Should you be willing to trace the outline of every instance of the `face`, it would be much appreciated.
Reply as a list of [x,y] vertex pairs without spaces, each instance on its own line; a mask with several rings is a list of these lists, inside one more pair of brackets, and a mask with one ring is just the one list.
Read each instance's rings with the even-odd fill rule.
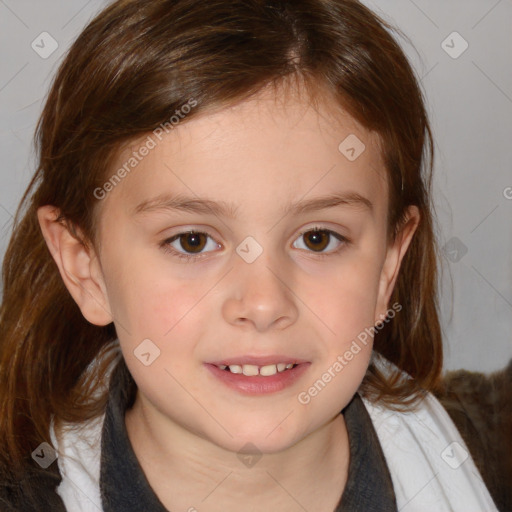
[[[372,349],[371,337],[349,361],[345,356],[360,333],[374,325],[386,310],[404,246],[386,245],[387,186],[376,135],[363,129],[345,112],[333,113],[332,103],[314,109],[306,99],[290,94],[277,103],[273,94],[265,92],[237,106],[182,122],[160,140],[152,134],[155,145],[128,175],[99,203],[100,262],[105,299],[116,327],[125,361],[139,388],[138,400],[176,430],[191,433],[234,452],[250,442],[266,454],[286,449],[333,420],[351,399],[365,375]],[[249,374],[265,365],[269,374],[279,369],[278,363],[301,364],[272,376],[237,375],[213,365],[248,365],[241,370]],[[124,164],[141,142],[120,154],[112,173]],[[313,393],[307,391],[320,379],[323,383]]]

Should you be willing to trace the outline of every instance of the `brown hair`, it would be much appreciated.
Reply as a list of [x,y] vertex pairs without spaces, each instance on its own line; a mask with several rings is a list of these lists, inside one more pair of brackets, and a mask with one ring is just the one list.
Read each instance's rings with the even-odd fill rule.
[[423,390],[435,389],[442,366],[442,345],[437,310],[437,256],[430,195],[433,157],[432,137],[421,90],[406,57],[391,35],[394,29],[356,0],[118,0],[101,12],[81,33],[58,70],[36,130],[39,166],[19,206],[3,266],[4,295],[0,313],[0,454],[15,470],[43,440],[49,442],[50,419],[80,422],[102,414],[106,402],[105,373],[115,354],[90,371],[90,363],[117,338],[113,323],[102,328],[87,322],[67,290],[43,238],[36,215],[39,206],[54,205],[60,212],[60,219],[78,236],[76,228],[83,234],[83,243],[95,245],[95,224],[98,202],[93,192],[107,180],[113,159],[124,144],[153,130],[193,97],[198,102],[185,121],[209,110],[241,102],[269,85],[279,86],[287,78],[299,77],[309,90],[325,90],[363,126],[380,134],[389,183],[388,233],[391,240],[399,230],[407,205],[416,205],[422,218],[405,258],[390,302],[402,305],[402,310],[375,335],[375,349],[415,379],[385,378],[372,363],[362,386],[392,406],[415,403]]

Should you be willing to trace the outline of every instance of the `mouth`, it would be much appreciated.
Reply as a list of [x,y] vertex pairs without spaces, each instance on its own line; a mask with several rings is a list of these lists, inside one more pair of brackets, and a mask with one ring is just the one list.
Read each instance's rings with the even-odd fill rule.
[[265,394],[280,391],[293,384],[307,369],[312,364],[304,360],[281,356],[272,356],[263,358],[248,357],[232,358],[226,360],[209,363],[204,363],[214,377],[230,387],[245,394]]

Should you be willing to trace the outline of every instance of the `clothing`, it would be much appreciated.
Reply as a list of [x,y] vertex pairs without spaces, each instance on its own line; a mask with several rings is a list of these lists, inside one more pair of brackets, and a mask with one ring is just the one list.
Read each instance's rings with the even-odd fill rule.
[[[420,407],[413,413],[396,412],[372,403],[357,394],[343,411],[349,437],[350,457],[348,480],[336,512],[357,510],[367,512],[378,511],[429,512],[433,511],[478,512],[493,512],[497,510],[470,456],[466,457],[467,448],[445,411],[433,396],[427,394]],[[136,459],[128,439],[124,419],[124,412],[132,403],[135,389],[133,381],[122,358],[111,376],[108,404],[105,415],[87,424],[65,428],[58,438],[52,428],[52,444],[58,448],[59,458],[48,470],[37,470],[26,479],[25,488],[31,490],[38,500],[32,502],[28,497],[12,488],[0,492],[6,506],[0,510],[30,512],[34,511],[109,512],[140,510],[160,512],[165,510],[151,489]],[[380,358],[380,364],[391,364]],[[60,479],[60,485],[54,490]]]
[[418,411],[405,413],[390,413],[388,409],[364,401],[376,430],[392,476],[398,507],[401,512],[423,512],[432,511],[441,512],[498,511],[469,452],[457,429],[440,403],[428,393]]

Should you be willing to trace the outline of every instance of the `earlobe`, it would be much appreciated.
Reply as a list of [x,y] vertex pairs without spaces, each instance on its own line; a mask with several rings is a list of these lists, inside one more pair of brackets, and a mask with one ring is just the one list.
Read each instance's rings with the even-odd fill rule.
[[408,207],[407,219],[400,231],[397,235],[393,245],[389,246],[387,251],[386,258],[381,273],[376,311],[375,323],[382,320],[385,317],[391,295],[393,291],[399,272],[402,261],[409,247],[420,221],[420,213],[416,206],[412,205]]
[[49,250],[58,267],[64,283],[75,301],[81,310],[84,317],[92,324],[103,326],[113,322],[104,281],[98,259],[93,248],[88,246],[71,233],[64,221],[58,221],[59,210],[51,205],[47,205],[39,208],[37,212],[40,227]]

